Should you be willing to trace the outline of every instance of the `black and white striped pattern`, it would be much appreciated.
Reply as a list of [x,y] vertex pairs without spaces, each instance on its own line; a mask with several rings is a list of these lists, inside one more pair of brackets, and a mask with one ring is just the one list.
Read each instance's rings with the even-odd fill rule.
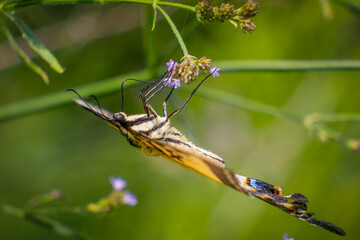
[[198,172],[218,182],[228,186],[247,195],[255,197],[267,202],[292,215],[313,225],[319,226],[344,237],[345,231],[331,223],[324,221],[315,219],[312,213],[307,211],[307,198],[299,193],[286,196],[282,195],[282,189],[276,186],[256,179],[250,178],[236,174],[226,168],[223,159],[212,152],[196,146],[175,128],[170,126],[168,118],[158,116],[150,106],[145,106],[151,115],[144,114],[127,116],[125,113],[121,112],[114,114],[82,100],[75,99],[74,101],[81,106],[104,120],[111,126],[120,131],[129,141],[132,145],[140,148],[146,155],[153,156],[161,155],[183,166]]

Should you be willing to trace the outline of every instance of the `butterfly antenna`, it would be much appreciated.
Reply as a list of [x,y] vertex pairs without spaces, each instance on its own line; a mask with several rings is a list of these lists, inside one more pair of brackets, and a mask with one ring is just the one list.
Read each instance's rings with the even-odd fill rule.
[[105,116],[103,112],[102,108],[98,100],[95,95],[89,95],[88,98],[93,98],[96,102],[100,110],[102,115]]
[[67,89],[66,90],[66,91],[70,91],[76,94],[86,105],[92,112],[96,113],[96,111],[94,111],[92,107],[84,100],[78,92],[73,89],[69,88]]
[[148,83],[148,82],[140,80],[130,78],[123,80],[123,82],[121,84],[121,112],[123,112],[124,102],[124,96],[123,89],[124,83],[130,80],[143,83]]
[[163,103],[163,115],[166,119],[167,117],[167,102],[170,97],[172,94],[175,88],[176,87],[172,87],[171,91],[169,93],[165,99]]

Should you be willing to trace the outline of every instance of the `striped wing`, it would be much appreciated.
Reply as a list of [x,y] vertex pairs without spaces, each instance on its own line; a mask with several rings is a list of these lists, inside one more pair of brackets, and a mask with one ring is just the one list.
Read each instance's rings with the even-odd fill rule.
[[300,219],[308,222],[313,225],[318,226],[344,237],[345,233],[344,230],[334,224],[324,221],[315,219],[312,213],[307,210],[307,205],[308,199],[300,193],[296,193],[291,195],[286,196],[282,195],[282,190],[278,187],[256,179],[250,178],[236,174],[224,167],[221,167],[210,162],[205,159],[185,151],[181,148],[167,144],[157,139],[152,139],[140,134],[138,137],[140,141],[149,147],[155,149],[163,154],[167,158],[204,175],[218,182],[228,186],[247,195],[261,199]]
[[[346,235],[345,234],[344,230],[331,223],[324,221],[315,219],[312,213],[307,211],[307,207],[306,204],[308,201],[306,197],[299,193],[286,196],[282,195],[282,190],[278,187],[256,179],[250,178],[236,174],[229,170],[222,164],[217,163],[188,151],[184,148],[178,147],[175,145],[170,145],[160,139],[151,138],[141,133],[132,131],[132,135],[137,139],[138,145],[142,147],[143,152],[146,152],[145,147],[161,154],[165,157],[184,166],[208,177],[220,183],[228,186],[247,195],[261,199],[300,219],[308,222],[313,225],[318,226],[342,236]],[[78,99],[73,100],[81,106],[106,121],[111,126],[112,126],[118,130],[120,130],[118,126],[114,125],[113,119],[114,121],[113,113],[94,105]]]

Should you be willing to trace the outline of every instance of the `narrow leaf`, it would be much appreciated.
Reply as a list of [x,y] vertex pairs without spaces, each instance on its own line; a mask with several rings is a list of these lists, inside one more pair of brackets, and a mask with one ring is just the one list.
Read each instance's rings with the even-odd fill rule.
[[28,43],[31,48],[45,61],[49,64],[52,69],[59,73],[63,73],[64,69],[56,58],[39,40],[33,32],[22,20],[18,18],[14,15],[9,13],[6,13],[7,17],[14,23],[15,23],[21,32],[23,37]]
[[42,78],[47,85],[49,84],[49,80],[47,75],[45,71],[33,62],[26,54],[26,53],[21,50],[17,43],[15,39],[9,30],[4,24],[2,27],[3,31],[8,39],[9,42],[12,46],[20,58],[24,63],[26,65],[35,72],[42,77]]
[[[59,91],[36,97],[19,102],[15,103],[11,103],[4,106],[0,106],[0,122],[27,115],[51,109],[68,104],[73,103],[72,99],[76,96],[64,90]],[[128,78],[143,79],[148,79],[148,75],[146,71],[140,71],[138,72],[130,73],[101,81],[95,82],[80,86],[74,88],[83,95],[86,96],[91,94],[95,94],[97,96],[102,96],[113,93],[118,92],[121,88],[121,83],[124,79]],[[124,85],[124,89],[126,89],[139,84],[139,82],[129,81]]]
[[154,31],[156,23],[157,13],[156,5],[153,5],[153,9],[154,13],[153,18],[152,28],[151,31]]

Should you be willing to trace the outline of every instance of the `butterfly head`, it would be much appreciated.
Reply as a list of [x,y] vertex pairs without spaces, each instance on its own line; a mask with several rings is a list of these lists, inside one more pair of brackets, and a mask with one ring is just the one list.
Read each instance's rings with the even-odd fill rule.
[[116,122],[125,123],[126,121],[126,119],[127,115],[123,112],[117,112],[119,113],[114,113],[113,116],[114,120],[118,121]]

